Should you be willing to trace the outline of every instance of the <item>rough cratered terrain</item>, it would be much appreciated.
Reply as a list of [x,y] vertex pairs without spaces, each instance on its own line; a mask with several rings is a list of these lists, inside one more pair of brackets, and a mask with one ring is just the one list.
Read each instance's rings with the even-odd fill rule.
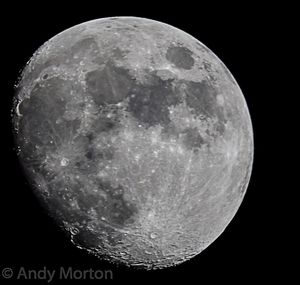
[[13,119],[20,160],[37,194],[60,225],[68,232],[73,243],[77,246],[108,260],[148,268],[161,268],[180,263],[198,254],[219,236],[235,214],[242,200],[250,178],[253,153],[253,138],[250,117],[241,91],[229,71],[213,53],[198,41],[182,31],[165,24],[141,18],[123,17],[96,20],[81,24],[59,34],[43,45],[34,55],[23,71],[16,93]]

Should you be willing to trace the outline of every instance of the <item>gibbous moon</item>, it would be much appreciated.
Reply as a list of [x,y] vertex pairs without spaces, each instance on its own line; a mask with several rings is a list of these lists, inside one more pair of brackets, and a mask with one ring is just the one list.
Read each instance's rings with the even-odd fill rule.
[[188,34],[172,26],[148,19],[132,17],[116,17],[99,19],[79,24],[56,35],[37,50],[24,69],[16,89],[13,119],[15,138],[19,158],[34,192],[61,228],[68,233],[72,243],[100,258],[122,264],[150,269],[169,267],[183,262],[198,254],[213,242],[224,230],[236,213],[243,199],[250,178],[253,158],[253,131],[247,105],[239,86],[229,71],[217,56],[199,41]]

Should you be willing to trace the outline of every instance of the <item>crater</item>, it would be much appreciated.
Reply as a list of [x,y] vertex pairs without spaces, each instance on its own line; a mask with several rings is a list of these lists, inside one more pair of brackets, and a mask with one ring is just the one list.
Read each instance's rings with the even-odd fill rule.
[[47,73],[43,75],[42,78],[44,80],[46,80],[49,76]]
[[192,68],[194,64],[194,60],[192,56],[193,53],[188,49],[186,47],[178,46],[169,46],[166,53],[166,59],[170,62],[174,64],[177,68],[188,70]]

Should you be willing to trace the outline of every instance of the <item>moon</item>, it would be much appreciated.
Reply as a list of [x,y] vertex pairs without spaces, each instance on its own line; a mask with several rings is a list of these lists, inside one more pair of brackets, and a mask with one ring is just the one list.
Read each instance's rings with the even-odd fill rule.
[[129,266],[150,269],[162,268],[177,265],[197,255],[212,243],[224,230],[235,215],[244,197],[250,178],[253,159],[253,130],[247,105],[241,90],[232,75],[222,62],[210,49],[190,35],[170,25],[149,19],[133,17],[113,17],[94,20],[77,25],[54,36],[37,50],[23,70],[14,95],[13,121],[15,140],[19,160],[35,194],[56,222],[67,234],[74,245],[102,259]]

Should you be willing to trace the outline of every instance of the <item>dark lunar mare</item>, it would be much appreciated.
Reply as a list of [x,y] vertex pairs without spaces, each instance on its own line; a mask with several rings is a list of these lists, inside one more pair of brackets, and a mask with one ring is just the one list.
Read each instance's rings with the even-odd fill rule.
[[184,69],[188,70],[192,68],[194,64],[194,60],[192,56],[194,54],[188,48],[181,46],[169,46],[167,50],[166,57],[166,59],[172,63],[178,68]]
[[[123,196],[124,192],[122,185],[115,188],[108,183],[99,181],[92,186],[81,182],[86,180],[96,181],[96,175],[99,168],[97,162],[102,161],[108,161],[113,159],[114,153],[113,147],[104,146],[100,148],[95,148],[95,139],[102,133],[109,133],[118,127],[118,121],[101,116],[94,121],[89,131],[84,135],[78,133],[80,123],[79,119],[67,120],[63,118],[67,104],[70,100],[70,90],[79,89],[70,81],[64,80],[58,77],[46,78],[44,82],[36,84],[31,93],[29,98],[24,99],[19,106],[19,111],[21,115],[18,119],[18,135],[16,135],[17,144],[21,146],[20,160],[34,182],[37,175],[46,183],[48,195],[38,195],[44,200],[48,200],[46,204],[57,221],[66,221],[70,223],[84,223],[92,219],[86,214],[93,208],[96,212],[98,221],[102,217],[106,220],[102,226],[112,233],[112,229],[104,224],[109,224],[116,228],[124,226],[133,221],[133,216],[138,212],[134,204],[124,200]],[[60,149],[69,147],[74,156],[69,165],[63,168],[55,169],[46,168],[46,157],[56,153]],[[76,241],[95,240],[95,245],[101,240],[95,234],[82,227],[76,237]],[[110,243],[115,243],[114,238],[117,234],[116,230],[109,239]],[[76,201],[79,210],[70,205],[72,201]],[[97,189],[96,193],[91,194],[90,187]],[[105,198],[99,194],[101,191],[106,194]],[[94,239],[90,238],[94,234]]]
[[57,77],[48,78],[47,82],[42,84],[38,83],[33,89],[29,98],[25,98],[19,105],[19,111],[21,116],[18,120],[18,134],[16,137],[17,143],[21,145],[22,151],[20,154],[21,161],[26,162],[33,167],[36,166],[35,162],[41,161],[44,159],[47,152],[52,152],[64,143],[71,139],[72,134],[76,133],[77,129],[79,128],[80,122],[78,119],[70,120],[61,120],[58,124],[57,121],[62,118],[62,115],[66,109],[66,104],[69,100],[67,90],[73,88],[78,88],[70,82]]
[[172,80],[163,80],[153,72],[149,72],[148,78],[146,84],[143,85],[137,84],[134,85],[131,92],[135,97],[131,97],[129,101],[128,110],[137,120],[140,123],[146,128],[153,126],[159,125],[163,127],[163,128],[167,128],[171,121],[169,116],[169,112],[168,108],[177,104],[180,103],[180,98],[179,93],[174,90],[173,91]]
[[125,68],[117,67],[110,61],[105,64],[104,70],[98,69],[91,71],[87,73],[85,78],[88,89],[88,92],[92,97],[96,105],[100,106],[106,104],[115,104],[124,100],[128,95],[132,87],[131,87],[134,81],[129,75]]
[[[126,68],[117,67],[111,60],[106,65],[104,69],[96,69],[86,74],[86,81],[88,88],[88,92],[99,107],[112,104],[116,104],[128,99],[127,111],[146,129],[150,127],[159,125],[163,128],[163,132],[177,138],[179,133],[171,123],[169,112],[169,107],[174,106],[185,101],[187,105],[192,111],[195,116],[201,115],[205,118],[217,118],[216,130],[222,135],[225,130],[226,119],[223,108],[217,105],[217,92],[216,88],[204,80],[201,82],[195,82],[175,79],[165,80],[161,79],[154,71],[146,70],[147,78],[146,82],[142,84],[135,80]],[[183,141],[185,146],[189,149],[197,147],[198,148],[205,143],[199,132],[196,128],[186,128],[182,133],[185,138]],[[182,47],[180,50],[172,52],[186,52]],[[186,86],[182,92],[182,83]]]

